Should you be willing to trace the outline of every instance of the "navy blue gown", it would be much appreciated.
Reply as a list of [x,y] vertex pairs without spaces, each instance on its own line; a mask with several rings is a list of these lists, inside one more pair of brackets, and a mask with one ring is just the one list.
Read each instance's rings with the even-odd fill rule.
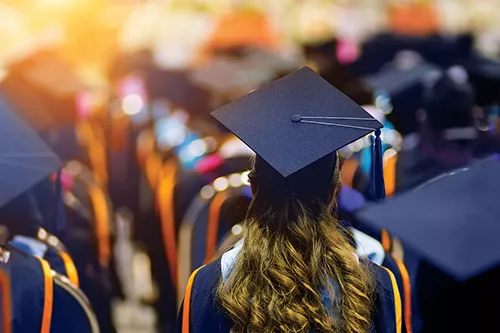
[[53,333],[65,332],[84,333],[98,332],[97,322],[86,297],[64,277],[53,272],[48,263],[10,245],[4,246],[10,253],[9,262],[5,265],[11,278],[11,286],[13,303],[12,324],[14,333],[34,332]]
[[[232,326],[231,321],[222,311],[215,300],[215,291],[218,285],[222,280],[222,263],[220,258],[199,269],[192,274],[186,291],[186,295],[182,306],[177,325],[177,332],[182,333],[193,333],[212,332],[229,333]],[[372,271],[378,287],[372,317],[372,326],[371,333],[400,333],[402,329],[402,315],[401,300],[395,277],[390,271],[386,269],[371,263],[367,263]]]

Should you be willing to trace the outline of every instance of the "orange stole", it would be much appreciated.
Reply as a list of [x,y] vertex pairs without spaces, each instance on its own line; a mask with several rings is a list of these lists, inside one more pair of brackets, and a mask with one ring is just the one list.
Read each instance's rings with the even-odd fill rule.
[[0,285],[2,289],[2,314],[3,318],[2,323],[2,328],[1,332],[6,333],[12,333],[12,302],[10,284],[10,278],[6,271],[0,270]]
[[174,196],[175,182],[177,170],[177,164],[173,161],[168,161],[163,170],[164,177],[160,182],[157,194],[157,208],[159,212],[165,253],[170,269],[173,285],[177,285],[177,273],[178,269],[177,262],[177,242],[175,226],[174,203]]
[[341,167],[341,183],[352,188],[353,186],[353,182],[355,173],[359,166],[359,164],[356,160],[352,159],[346,159],[343,163]]
[[404,304],[404,319],[407,333],[412,333],[412,304],[411,287],[411,283],[410,279],[409,274],[406,267],[402,261],[395,256],[391,255],[398,267],[401,274],[403,284]]
[[221,210],[222,206],[228,197],[228,194],[225,192],[220,192],[214,198],[210,205],[209,212],[208,224],[207,228],[206,249],[205,264],[209,263],[213,258],[216,252],[217,248],[217,238],[219,227],[220,218]]
[[53,305],[53,277],[52,272],[50,266],[46,261],[42,259],[37,257],[41,265],[43,271],[44,279],[44,301],[42,321],[41,328],[41,333],[50,333],[52,315]]
[[189,326],[190,319],[190,315],[191,295],[192,287],[197,273],[203,266],[193,272],[188,281],[188,283],[184,300],[184,306],[182,316],[182,333],[189,333],[190,331],[190,324]]
[[95,217],[95,230],[98,244],[98,254],[100,263],[102,267],[108,267],[111,256],[110,233],[110,219],[107,200],[103,191],[98,185],[91,184],[89,188],[89,194],[91,198]]
[[60,255],[63,261],[67,275],[69,280],[75,287],[79,288],[79,281],[78,272],[74,263],[72,259],[68,253],[64,251],[59,251],[59,255]]
[[401,333],[402,329],[402,311],[401,298],[399,290],[394,274],[388,269],[384,267],[381,267],[386,270],[390,277],[391,282],[394,293],[395,311],[396,316],[395,320],[396,326],[396,333]]
[[395,192],[396,184],[396,165],[398,157],[397,153],[389,158],[384,162],[384,178],[386,194],[389,197],[393,196]]
[[392,250],[392,241],[391,237],[389,233],[386,229],[382,229],[381,232],[381,240],[382,246],[385,252],[390,253]]

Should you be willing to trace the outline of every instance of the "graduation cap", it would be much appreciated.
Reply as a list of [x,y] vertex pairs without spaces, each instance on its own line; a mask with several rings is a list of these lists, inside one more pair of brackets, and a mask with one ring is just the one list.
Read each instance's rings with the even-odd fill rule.
[[77,121],[77,115],[75,99],[77,93],[86,88],[77,77],[76,73],[71,66],[53,52],[47,51],[42,51],[10,66],[8,75],[0,82],[0,89],[24,120],[38,131],[46,130],[56,127],[71,125]]
[[384,196],[381,164],[380,131],[382,125],[362,108],[331,85],[308,67],[305,67],[214,111],[212,115],[239,138],[283,177],[287,178],[329,154],[374,131],[378,134],[374,147],[374,153],[379,152],[378,159],[377,177],[371,178],[377,181],[377,186],[373,187],[374,196],[380,199]]
[[388,119],[393,122],[397,130],[403,134],[413,133],[418,129],[416,115],[417,110],[422,107],[422,97],[425,84],[428,77],[440,72],[439,67],[425,62],[404,70],[391,65],[386,67],[376,74],[364,77],[364,82],[376,91],[386,94],[390,97],[391,103],[394,111],[388,115]]
[[72,67],[55,54],[50,52],[39,52],[30,57],[10,66],[8,75],[0,82],[0,98],[5,98],[15,110],[16,114],[32,128],[36,131],[43,140],[64,159],[81,159],[81,152],[78,146],[78,139],[74,130],[74,126],[78,119],[76,94],[86,87],[79,81],[75,72]]
[[410,248],[418,252],[431,264],[458,281],[466,281],[487,272],[500,264],[500,249],[498,245],[500,206],[498,202],[498,194],[500,190],[500,163],[494,159],[487,159],[465,168],[439,177],[425,184],[413,192],[408,192],[381,204],[369,206],[357,213],[357,217],[360,221],[380,229],[385,228],[398,237]]
[[33,130],[20,120],[16,114],[14,114],[4,100],[0,99],[0,132],[2,135],[2,140],[0,140],[0,208],[16,197],[46,178],[53,172],[58,170],[61,166],[61,162],[55,153],[37,136]]

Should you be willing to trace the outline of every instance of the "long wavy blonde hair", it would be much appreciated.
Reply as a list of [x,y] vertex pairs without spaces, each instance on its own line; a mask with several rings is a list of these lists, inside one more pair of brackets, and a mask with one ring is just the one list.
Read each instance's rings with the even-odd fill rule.
[[[364,333],[370,330],[373,285],[370,273],[366,267],[358,262],[354,248],[345,230],[331,212],[335,205],[340,185],[337,158],[329,156],[310,170],[303,172],[297,179],[278,184],[269,182],[277,177],[261,177],[273,172],[265,162],[257,160],[251,178],[254,198],[248,212],[244,243],[227,280],[218,286],[217,299],[224,312],[233,322],[231,333],[293,332],[298,333],[318,333],[329,332]],[[329,307],[325,305],[325,292],[329,300]],[[329,179],[321,178],[327,175]],[[277,192],[278,187],[283,191]]]

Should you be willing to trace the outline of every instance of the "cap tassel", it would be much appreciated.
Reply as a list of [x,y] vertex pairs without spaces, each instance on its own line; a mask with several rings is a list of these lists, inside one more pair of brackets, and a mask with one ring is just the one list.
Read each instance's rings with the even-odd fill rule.
[[382,149],[381,132],[379,128],[375,132],[375,137],[372,137],[372,156],[370,182],[370,196],[374,201],[379,202],[384,200],[386,196],[384,180],[383,169],[383,154]]

